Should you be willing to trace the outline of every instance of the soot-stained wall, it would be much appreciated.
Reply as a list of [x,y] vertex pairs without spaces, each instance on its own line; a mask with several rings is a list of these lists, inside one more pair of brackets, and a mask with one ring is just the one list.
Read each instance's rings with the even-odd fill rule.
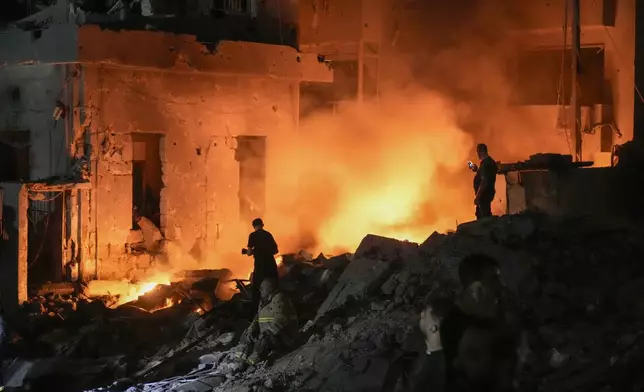
[[[83,72],[86,105],[90,108],[92,143],[98,156],[94,168],[98,174],[95,185],[96,227],[100,279],[112,279],[133,276],[137,270],[149,268],[150,258],[130,257],[124,253],[132,219],[132,133],[160,133],[160,153],[163,185],[160,203],[162,232],[172,243],[169,263],[176,267],[191,268],[187,254],[197,255],[197,261],[207,264],[213,256],[245,245],[244,229],[248,229],[248,222],[239,222],[239,164],[235,159],[236,135],[267,135],[267,184],[279,183],[279,171],[270,161],[295,135],[298,84],[287,80],[134,70],[86,66]],[[270,197],[275,192],[268,192],[266,204],[269,216],[271,204],[278,202]]]

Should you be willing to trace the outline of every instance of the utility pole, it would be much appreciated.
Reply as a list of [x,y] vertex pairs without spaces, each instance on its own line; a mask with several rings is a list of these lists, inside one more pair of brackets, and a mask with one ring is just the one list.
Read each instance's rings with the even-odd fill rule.
[[579,62],[580,46],[581,48],[580,37],[581,30],[580,27],[580,0],[571,0],[572,8],[572,48],[571,52],[572,58],[571,99],[570,106],[573,112],[574,120],[574,130],[575,162],[582,162],[582,141],[581,118],[581,112],[579,103],[578,90]]

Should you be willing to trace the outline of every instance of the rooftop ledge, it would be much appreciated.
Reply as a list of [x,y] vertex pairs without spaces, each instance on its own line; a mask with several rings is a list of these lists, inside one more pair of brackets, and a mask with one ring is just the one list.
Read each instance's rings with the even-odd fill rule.
[[101,65],[176,72],[223,74],[257,77],[279,78],[297,81],[326,82],[333,82],[333,71],[325,64],[318,61],[316,54],[301,53],[291,47],[242,41],[220,41],[211,47],[205,45],[197,41],[195,36],[153,31],[116,31],[103,29],[94,25],[75,26],[59,25],[43,31],[39,39],[34,39],[31,32],[16,30],[2,32],[12,37],[0,45],[0,67],[33,64],[78,63],[89,65]]

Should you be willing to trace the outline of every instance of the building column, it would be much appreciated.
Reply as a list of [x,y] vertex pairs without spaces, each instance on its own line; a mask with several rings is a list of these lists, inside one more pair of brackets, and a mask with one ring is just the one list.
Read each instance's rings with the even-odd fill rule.
[[28,272],[28,208],[29,204],[28,189],[28,185],[24,184],[20,188],[18,199],[18,253],[17,284],[18,294],[17,292],[18,304],[21,304],[28,300],[27,284]]

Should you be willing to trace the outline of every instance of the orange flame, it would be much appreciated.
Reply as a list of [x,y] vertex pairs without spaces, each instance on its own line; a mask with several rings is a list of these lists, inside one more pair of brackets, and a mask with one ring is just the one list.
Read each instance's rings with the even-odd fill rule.
[[108,281],[100,280],[90,281],[88,285],[86,294],[91,297],[110,295],[118,298],[117,302],[112,305],[114,307],[133,301],[154,289],[157,285],[164,284],[170,284],[170,274],[163,272],[156,272],[143,282],[134,283],[126,281]]

